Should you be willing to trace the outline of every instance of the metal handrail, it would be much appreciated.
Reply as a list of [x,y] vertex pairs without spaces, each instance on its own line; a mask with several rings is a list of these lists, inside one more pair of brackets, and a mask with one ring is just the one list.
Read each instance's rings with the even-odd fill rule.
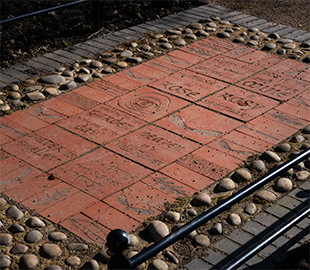
[[[258,189],[262,187],[269,182],[303,160],[310,155],[310,147],[297,156],[285,162],[267,174],[242,189],[233,195],[194,219],[178,229],[142,251],[129,259],[124,253],[118,253],[111,257],[109,264],[109,269],[132,269],[171,245],[192,231],[198,228],[236,203],[245,198]],[[106,246],[109,246],[108,241]],[[118,251],[122,252],[123,250]]]

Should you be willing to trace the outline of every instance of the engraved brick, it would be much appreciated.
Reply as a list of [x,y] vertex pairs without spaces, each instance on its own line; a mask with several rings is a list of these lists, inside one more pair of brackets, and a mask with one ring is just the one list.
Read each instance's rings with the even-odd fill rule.
[[11,68],[9,69],[7,69],[3,71],[3,73],[9,76],[16,78],[20,80],[24,80],[30,78],[30,76],[29,75],[18,71]]
[[293,39],[297,37],[305,34],[309,32],[302,30],[298,30],[296,31],[295,31],[291,33],[284,35],[283,38]]

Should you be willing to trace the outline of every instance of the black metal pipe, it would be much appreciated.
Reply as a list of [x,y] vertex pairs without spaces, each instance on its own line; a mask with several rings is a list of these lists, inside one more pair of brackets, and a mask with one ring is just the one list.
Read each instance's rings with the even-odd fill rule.
[[124,255],[120,258],[119,253],[118,258],[119,262],[122,264],[121,268],[128,268],[130,269],[135,267],[171,245],[192,231],[198,228],[208,221],[215,217],[222,212],[241,200],[245,198],[258,189],[262,187],[270,181],[281,174],[300,162],[308,156],[310,156],[310,147],[295,157],[287,161],[264,176],[255,181],[239,191],[232,196],[226,199],[214,207],[208,210],[204,213],[178,229],[152,245],[134,256],[130,258]]
[[296,224],[307,216],[310,212],[310,208],[309,208],[304,211],[285,224],[285,225],[275,232],[272,233],[269,237],[265,239],[258,245],[251,249],[226,268],[224,269],[229,270],[235,269],[238,267],[248,260],[268,245],[287,231]]
[[77,0],[79,1],[72,2],[65,4],[41,10],[30,13],[25,14],[17,16],[0,21],[0,24],[2,24],[17,20],[22,19],[36,15],[52,11],[63,8],[73,5],[88,1],[90,0]]

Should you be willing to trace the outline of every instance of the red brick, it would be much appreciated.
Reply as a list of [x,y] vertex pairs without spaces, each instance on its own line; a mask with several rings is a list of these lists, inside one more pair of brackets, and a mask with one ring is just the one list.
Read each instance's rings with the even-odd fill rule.
[[151,122],[183,107],[184,107],[190,103],[183,100],[161,92],[153,89],[149,87],[143,87],[135,91],[118,98],[106,103],[109,105],[126,112],[139,118],[143,120]]
[[307,90],[302,93],[294,98],[290,99],[287,103],[292,105],[297,106],[305,110],[310,110],[310,90]]
[[140,182],[138,182],[126,189],[115,194],[114,194],[103,201],[120,211],[141,222],[142,222],[147,218],[160,214],[164,209],[164,203],[173,203],[174,199],[158,190],[151,187],[147,184]]
[[185,167],[184,167],[177,163],[172,163],[159,171],[167,175],[172,178],[176,179],[184,184],[188,185],[197,190],[201,190],[205,188],[214,182],[212,179],[197,173]]
[[[151,74],[152,74],[152,68],[146,66],[147,69],[148,67],[149,72],[144,74],[141,73],[133,70],[132,69],[127,69],[116,74],[124,80],[128,80],[133,81],[137,83],[139,88],[140,87],[146,85],[156,80]],[[153,71],[155,71],[154,68]],[[112,82],[114,83],[113,80]],[[136,86],[135,88],[137,88]]]
[[225,81],[230,83],[234,83],[251,75],[257,72],[263,68],[257,67],[226,56],[217,56],[213,58],[199,64],[197,64],[189,68],[191,70],[195,72],[199,73]]
[[96,245],[102,246],[105,244],[107,235],[110,231],[110,230],[98,223],[86,216],[80,213],[77,214],[67,219],[60,222],[61,227],[62,226],[71,232],[88,242],[98,244]]
[[87,139],[95,142],[99,144],[107,143],[136,129],[146,124],[145,122],[113,108],[103,105],[101,105],[72,117],[63,121],[59,122],[58,125],[67,129]]
[[27,113],[41,120],[51,124],[59,121],[65,118],[63,115],[55,111],[48,108],[41,104],[37,104],[30,107],[26,110]]
[[34,133],[33,133],[3,146],[3,149],[26,161],[36,167],[44,170],[48,170],[82,154],[96,147],[96,145],[85,140],[56,126],[52,125]]
[[[90,87],[94,88],[94,89],[112,97],[117,97],[127,93],[129,89],[130,90],[133,90],[130,88],[127,90],[119,85],[118,83],[116,84],[111,83],[110,80],[113,81],[114,78],[120,78],[116,76],[118,75],[111,75],[113,76],[109,76],[106,78],[97,80],[97,81],[90,83],[86,86]],[[135,85],[135,82],[131,82],[134,83]],[[127,83],[126,86],[128,86]]]
[[[78,192],[79,192],[79,190],[65,183],[59,181],[59,180],[53,179],[55,180],[49,180],[50,183],[55,183],[52,187],[39,191],[39,190],[34,194],[27,196],[29,198],[22,201],[22,204],[37,212],[40,212],[56,204],[73,195]],[[25,183],[28,184],[30,188],[31,187],[31,183]]]
[[209,59],[217,55],[218,54],[211,51],[207,48],[206,48],[199,46],[195,43],[192,44],[184,47],[179,50],[181,51],[185,51],[183,52],[187,53],[191,55],[193,55],[196,57],[200,57],[206,60],[207,59]]
[[31,131],[31,130],[16,123],[4,117],[3,116],[0,120],[0,131],[1,135],[10,137],[12,139],[17,139],[22,137],[30,133]]
[[[1,168],[0,172],[0,176],[4,176],[4,175],[9,173],[12,172],[17,173],[17,170],[25,166],[26,164],[26,163],[19,159],[13,156],[10,156],[6,158],[1,160],[0,167]],[[4,152],[4,151],[0,151],[1,152],[5,153]]]
[[194,45],[192,46],[198,46],[206,49],[213,53],[218,54],[224,53],[230,50],[233,50],[241,46],[238,44],[232,43],[234,42],[224,40],[216,37],[209,37],[207,38],[202,40],[192,44]]
[[207,143],[224,134],[236,128],[242,124],[242,123],[238,121],[209,110],[196,105],[192,105],[187,107],[156,122],[155,124],[172,131],[184,137],[194,140],[203,144]]
[[[138,65],[129,69],[128,69],[123,72],[124,73],[128,76],[131,76],[137,74],[142,75],[147,78],[156,79],[160,79],[168,75],[167,74],[167,73],[163,71],[158,67],[151,67],[144,64],[140,65]],[[118,73],[121,75],[122,73]],[[130,73],[131,71],[132,75]]]
[[7,153],[4,151],[0,151],[0,161],[1,161],[11,156],[11,155]]
[[[171,52],[166,55],[171,56],[172,56],[176,58],[183,59],[181,60],[185,60],[191,65],[196,64],[205,60],[207,60],[203,57],[196,56],[194,55],[181,50],[175,50]],[[184,46],[183,48],[185,48]]]
[[123,137],[105,146],[116,152],[133,160],[150,168],[157,170],[174,161],[184,155],[198,148],[200,145],[195,143],[155,126],[147,126],[141,129]]
[[48,126],[48,123],[37,118],[29,114],[24,111],[18,111],[9,116],[5,116],[4,118],[9,121],[12,121],[25,128],[29,130],[36,131],[43,128],[44,127]]
[[39,212],[39,214],[55,223],[58,223],[63,220],[67,218],[80,212],[96,202],[97,200],[83,192],[78,192],[64,200],[63,200],[56,204],[51,207]]
[[52,171],[57,177],[70,184],[101,200],[102,199],[119,190],[123,189],[145,177],[151,173],[151,171],[131,161],[102,148],[96,150],[70,162]]
[[196,191],[196,190],[186,185],[185,185],[179,181],[177,181],[160,173],[156,173],[149,176],[141,181],[151,187],[161,191],[162,192],[171,197],[175,198],[183,196],[189,196],[193,195]]
[[101,224],[102,225],[111,230],[118,229],[122,229],[126,231],[127,232],[129,232],[137,228],[140,224],[140,223],[127,215],[122,213],[119,211],[103,202],[99,202],[84,210],[83,211],[82,213]]
[[67,93],[58,97],[58,99],[62,100],[70,104],[85,110],[87,110],[96,106],[100,104],[100,103],[92,99],[86,97],[77,93],[73,92],[68,92],[70,93]]
[[290,99],[310,87],[310,83],[305,82],[301,80],[294,79],[288,76],[283,75],[276,73],[271,72],[266,70],[255,75],[242,81],[237,84],[239,86],[264,95],[274,98],[278,100],[282,100],[284,101]]
[[196,101],[206,96],[227,86],[228,84],[222,82],[187,70],[181,71],[173,74],[163,79],[157,81],[149,85],[166,92],[170,94],[175,95],[190,101]]
[[[115,74],[113,74],[113,75],[103,79],[104,83],[105,81],[109,82],[114,85],[125,89],[129,91],[131,91],[135,89],[137,89],[143,85],[147,84],[149,82],[145,82],[143,83],[134,81],[119,75],[119,73]],[[117,94],[119,97],[121,92],[118,89]]]
[[229,87],[216,93],[210,96],[197,103],[206,107],[224,114],[234,117],[243,121],[248,121],[256,117],[273,108],[279,104],[279,102],[252,92],[233,86],[229,86]]
[[[242,57],[247,55],[253,52],[255,52],[256,51],[252,48],[244,46],[240,46],[232,50],[230,50],[224,53],[223,55],[228,56],[232,58],[239,59]],[[251,63],[255,61],[244,61],[247,62]]]
[[5,134],[0,133],[0,146],[10,142],[14,140],[8,136],[4,135]]
[[222,139],[226,141],[226,140],[236,144],[240,146],[243,146],[254,151],[258,152],[262,152],[266,150],[272,146],[273,144],[261,140],[256,137],[257,136],[252,137],[243,133],[233,130],[235,131],[230,132],[230,133],[223,136]]
[[73,91],[73,92],[91,99],[100,103],[104,103],[106,101],[110,100],[114,98],[114,96],[108,94],[102,91],[99,91],[93,88],[87,86],[83,86]]
[[67,116],[71,116],[76,114],[82,112],[83,110],[75,106],[57,98],[53,98],[44,102],[44,106],[45,106],[57,112]]
[[155,68],[159,68],[168,75],[179,71],[183,68],[182,67],[174,65],[171,62],[165,61],[166,60],[162,57],[160,57],[146,62],[145,65],[151,67]]
[[259,117],[240,127],[237,130],[241,132],[249,135],[258,139],[263,140],[272,144],[276,144],[295,133],[298,129],[290,127],[284,124],[282,124],[276,121],[269,119],[265,117]]
[[246,160],[247,158],[248,157],[253,155],[257,153],[257,152],[247,148],[239,145],[227,140],[220,138],[208,144],[208,146],[213,148],[223,153],[227,154],[236,158],[240,160]]

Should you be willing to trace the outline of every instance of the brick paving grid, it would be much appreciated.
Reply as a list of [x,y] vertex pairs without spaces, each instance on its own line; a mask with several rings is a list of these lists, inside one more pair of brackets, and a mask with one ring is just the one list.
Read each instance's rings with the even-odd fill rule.
[[[164,202],[172,202],[181,195],[190,195],[212,183],[236,167],[250,155],[263,151],[294,133],[307,124],[309,109],[306,102],[310,87],[309,76],[302,63],[284,59],[211,37],[151,61],[100,80],[66,94],[1,119],[1,147],[6,155],[1,161],[2,192],[36,211],[43,216],[63,226],[88,241],[103,242],[108,231],[119,227],[129,231],[135,229],[144,219],[162,212]],[[212,5],[208,12],[218,15],[229,12]],[[275,87],[264,85],[264,80],[272,81],[276,76]],[[289,64],[297,72],[291,73],[284,68]],[[194,263],[201,264],[205,261],[195,261],[185,267],[192,269]],[[197,48],[204,50],[208,56],[197,54]],[[44,60],[40,62],[53,67],[54,62]],[[256,57],[260,60],[259,64],[250,60]],[[187,175],[193,177],[196,181],[189,181]],[[275,214],[277,209],[271,209],[269,214]],[[194,15],[183,18],[189,21]],[[235,243],[225,238],[226,243]],[[88,233],[84,233],[86,223]],[[203,167],[195,166],[203,163]],[[86,49],[81,45],[80,50]]]

